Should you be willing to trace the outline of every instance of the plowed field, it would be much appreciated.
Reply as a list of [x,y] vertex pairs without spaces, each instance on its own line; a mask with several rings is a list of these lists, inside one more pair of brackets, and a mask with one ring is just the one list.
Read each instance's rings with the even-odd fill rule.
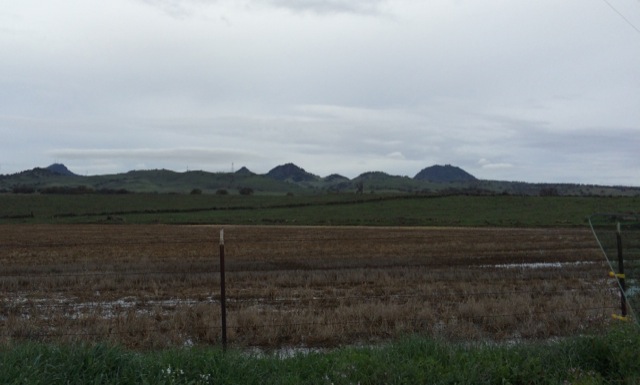
[[[225,228],[226,282],[229,343],[233,346],[302,346],[327,347],[343,344],[372,343],[414,333],[458,340],[517,340],[572,335],[605,327],[619,303],[614,283],[607,279],[608,268],[591,233],[586,229],[400,228],[358,227],[288,227],[230,226]],[[31,225],[0,227],[0,335],[4,342],[27,340],[52,341],[94,341],[113,342],[136,348],[155,348],[180,345],[221,343],[219,244],[220,227],[206,226],[124,225]]]

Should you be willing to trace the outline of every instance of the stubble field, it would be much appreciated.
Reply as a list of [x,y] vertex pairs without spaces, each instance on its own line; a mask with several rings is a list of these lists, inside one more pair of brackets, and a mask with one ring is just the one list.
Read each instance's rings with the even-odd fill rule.
[[[329,347],[348,344],[371,344],[411,334],[419,334],[460,341],[514,341],[560,337],[604,329],[619,303],[614,283],[607,279],[608,267],[591,233],[585,229],[426,228],[225,226],[225,239],[228,334],[231,347]],[[4,344],[27,340],[108,342],[143,349],[200,344],[221,344],[219,240],[220,226],[117,225],[3,225],[0,232],[0,335]]]

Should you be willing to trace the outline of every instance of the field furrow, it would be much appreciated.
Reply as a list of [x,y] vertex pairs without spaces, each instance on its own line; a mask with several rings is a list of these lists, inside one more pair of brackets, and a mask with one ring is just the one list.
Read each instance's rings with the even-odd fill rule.
[[[561,229],[426,228],[227,226],[225,232],[226,280],[229,343],[239,346],[328,346],[378,342],[414,333],[458,340],[503,340],[544,339],[598,330],[608,324],[619,303],[614,283],[606,278],[608,267],[591,233],[585,229]],[[13,225],[0,228],[0,335],[3,340],[109,341],[137,348],[149,348],[197,344],[221,343],[219,226],[113,225]]]

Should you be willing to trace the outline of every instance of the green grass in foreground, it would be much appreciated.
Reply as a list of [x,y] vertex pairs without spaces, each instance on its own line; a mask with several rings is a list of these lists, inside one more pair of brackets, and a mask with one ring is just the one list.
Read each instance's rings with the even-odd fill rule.
[[0,354],[0,384],[271,384],[640,384],[640,333],[637,327],[628,325],[601,336],[585,336],[554,342],[505,346],[485,345],[481,346],[457,345],[415,337],[378,348],[345,348],[325,353],[312,353],[285,359],[267,355],[260,357],[231,350],[225,354],[220,349],[190,348],[156,352],[134,352],[106,346],[56,346],[33,344],[24,344],[9,348],[4,347]]

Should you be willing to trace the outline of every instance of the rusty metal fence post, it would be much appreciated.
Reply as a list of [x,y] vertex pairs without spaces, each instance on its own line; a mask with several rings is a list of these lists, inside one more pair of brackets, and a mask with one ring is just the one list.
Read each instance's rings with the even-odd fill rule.
[[222,342],[223,350],[227,350],[227,330],[226,307],[226,299],[225,276],[225,259],[224,236],[224,228],[220,232],[220,244],[219,248],[220,264],[220,293],[222,332]]

